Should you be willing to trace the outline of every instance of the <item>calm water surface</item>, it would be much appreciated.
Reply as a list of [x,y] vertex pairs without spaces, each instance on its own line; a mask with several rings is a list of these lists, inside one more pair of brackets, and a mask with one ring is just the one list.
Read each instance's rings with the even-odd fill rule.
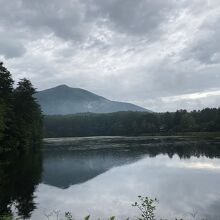
[[[39,178],[39,182],[33,177],[36,181],[30,180],[26,180],[27,186],[31,181],[32,185],[33,195],[29,200],[34,199],[29,210],[23,210],[31,213],[31,220],[46,219],[45,215],[49,215],[54,211],[61,210],[60,216],[66,211],[72,212],[75,219],[82,219],[83,216],[90,214],[93,219],[104,218],[114,215],[119,218],[134,217],[138,215],[137,209],[131,207],[131,203],[137,200],[138,195],[148,196],[152,198],[156,197],[159,201],[157,208],[157,216],[165,218],[183,217],[190,220],[195,213],[197,218],[202,217],[209,219],[220,219],[220,144],[216,141],[198,140],[177,138],[148,138],[144,137],[134,138],[113,138],[105,137],[101,138],[81,138],[55,139],[47,140],[44,146],[41,167],[42,172]],[[36,167],[29,167],[29,173],[33,168],[33,172],[38,173]],[[56,219],[55,213],[49,219]],[[22,208],[20,208],[20,214],[22,214]]]

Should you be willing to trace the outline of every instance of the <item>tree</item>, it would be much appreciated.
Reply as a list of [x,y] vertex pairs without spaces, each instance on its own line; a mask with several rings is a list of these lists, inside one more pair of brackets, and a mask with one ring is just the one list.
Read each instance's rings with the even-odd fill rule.
[[13,114],[13,84],[14,82],[9,71],[4,67],[2,62],[0,62],[0,146],[3,147],[5,142],[11,138],[8,137],[13,136],[12,134]]
[[19,141],[20,145],[27,146],[31,145],[36,141],[40,139],[41,139],[41,130],[42,124],[41,111],[40,107],[33,96],[36,92],[36,90],[28,79],[24,78],[25,79],[21,79],[18,83],[18,87],[15,90],[14,95],[15,99],[14,105],[14,109],[17,127],[17,137]]
[[5,107],[3,103],[0,103],[0,141],[2,139],[4,130],[5,128],[5,123],[4,119],[5,111]]
[[186,115],[185,113],[182,117],[181,122],[181,127],[183,131],[194,131],[195,127],[196,129],[196,124],[195,120],[192,115],[193,114],[188,113]]
[[2,62],[0,62],[0,93],[1,101],[3,101],[7,103],[11,100],[11,98],[13,90],[13,84],[14,82],[9,71],[4,67]]
[[172,114],[168,112],[167,112],[162,115],[163,119],[163,123],[165,130],[166,131],[170,131],[172,129],[173,125],[173,121]]

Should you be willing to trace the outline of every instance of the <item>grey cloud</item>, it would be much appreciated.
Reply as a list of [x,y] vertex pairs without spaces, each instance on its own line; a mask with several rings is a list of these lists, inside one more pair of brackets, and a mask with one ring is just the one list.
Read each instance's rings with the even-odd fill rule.
[[73,39],[77,41],[86,36],[90,29],[90,25],[86,23],[84,19],[85,15],[85,10],[82,4],[78,1],[67,1],[63,2],[55,0],[57,1],[44,1],[43,5],[42,2],[30,1],[25,1],[23,6],[28,6],[26,7],[36,15],[30,19],[25,22],[31,27],[32,25],[39,28],[43,28],[48,29],[53,32],[58,36],[66,40],[70,40]]
[[201,67],[199,63],[192,60],[182,61],[177,62],[172,59],[167,58],[161,61],[153,64],[151,71],[153,81],[154,91],[160,91],[156,95],[160,94],[167,95],[191,93],[206,90],[210,88],[215,88],[219,87],[220,83],[220,76],[219,72],[220,64],[213,67]]
[[161,25],[167,21],[171,16],[174,16],[176,7],[180,7],[176,1],[170,0],[171,1],[157,0],[152,1],[150,0],[140,0],[136,1],[130,0],[115,0],[107,1],[97,0],[93,0],[93,4],[96,6],[97,10],[95,13],[98,13],[110,23],[111,27],[115,29],[116,31],[136,36],[144,36],[148,38],[152,37],[152,36],[156,37],[156,34],[159,34],[161,30],[160,29]]
[[[20,28],[24,26],[34,32],[38,29],[45,33],[50,33],[51,32],[65,40],[70,40],[81,41],[85,39],[93,29],[94,25],[104,25],[111,29],[118,32],[136,36],[141,36],[146,35],[145,37],[150,38],[159,36],[161,24],[166,23],[171,16],[174,16],[176,12],[178,12],[177,8],[180,8],[180,4],[173,0],[168,1],[160,0],[140,0],[136,1],[130,0],[108,0],[110,1],[96,0],[85,1],[73,0],[62,1],[56,0],[44,0],[40,1],[28,0],[18,0],[15,2],[6,3],[6,7],[3,8],[1,14],[1,20],[7,24],[13,25]],[[0,0],[3,5],[4,0]]]
[[184,52],[184,57],[187,58],[193,58],[205,64],[211,64],[220,63],[220,45],[219,41],[220,37],[220,30],[219,26],[220,20],[220,14],[214,15],[216,16],[210,15],[208,16],[200,27],[197,34],[196,38],[194,40],[188,47]]
[[[118,95],[118,91],[120,91],[120,94],[124,101],[135,101],[137,98],[143,101],[147,99],[160,97],[186,94],[204,91],[214,88],[219,88],[220,82],[220,75],[219,73],[220,65],[210,66],[206,66],[202,67],[198,62],[192,60],[182,61],[176,61],[175,59],[166,57],[155,61],[150,64],[139,66],[132,70],[126,69],[126,75],[123,77],[119,75],[110,76],[105,78],[109,83],[109,85],[104,87],[99,90],[106,93],[104,95],[111,94],[114,99],[117,99]],[[115,81],[118,84],[114,84]]]
[[[198,92],[206,90],[219,89],[220,81],[220,46],[219,42],[220,36],[219,26],[220,18],[220,5],[218,0],[213,0],[210,7],[208,0],[196,1],[178,0],[136,0],[67,0],[63,1],[57,0],[22,0],[10,1],[0,0],[1,5],[5,5],[0,10],[0,53],[6,60],[6,66],[13,71],[16,79],[23,76],[29,77],[40,90],[60,84],[67,84],[74,87],[81,87],[114,100],[125,101],[130,101],[154,110],[163,109],[174,109],[184,105],[188,108],[202,108],[205,104],[219,105],[219,99],[212,99],[214,103],[193,100],[178,102],[163,103],[160,98],[166,96],[175,96],[183,94]],[[203,21],[200,26],[190,27],[199,21]]]
[[13,40],[4,39],[0,39],[0,54],[4,56],[6,58],[14,58],[22,56],[26,51],[26,50],[22,44],[17,42]]
[[[42,35],[49,33],[53,33],[58,36],[66,40],[70,40],[73,39],[77,41],[87,35],[90,29],[90,25],[85,20],[85,8],[83,4],[79,1],[75,1],[69,0],[65,1],[53,0],[44,0],[40,1],[28,0],[19,0],[15,2],[6,3],[6,7],[2,8],[1,18],[1,22],[7,25],[12,25],[18,28],[23,28],[25,27],[34,32],[38,30],[42,31]],[[3,4],[4,0],[0,0],[1,4]]]

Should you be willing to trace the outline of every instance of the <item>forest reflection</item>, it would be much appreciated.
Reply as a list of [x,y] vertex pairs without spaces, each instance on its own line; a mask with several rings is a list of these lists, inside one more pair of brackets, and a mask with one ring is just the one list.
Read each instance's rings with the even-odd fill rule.
[[184,141],[162,140],[164,141],[158,140],[147,142],[140,139],[133,140],[133,139],[126,140],[112,139],[98,139],[87,140],[83,139],[81,140],[77,140],[67,143],[63,143],[45,144],[44,149],[43,171],[42,180],[43,183],[61,188],[67,188],[72,185],[83,183],[105,172],[114,167],[121,166],[127,164],[133,163],[144,157],[155,157],[160,154],[167,155],[171,160],[176,155],[182,160],[191,158],[192,157],[200,157],[204,156],[211,159],[214,158],[220,158],[220,144],[215,141]]
[[37,151],[33,152],[29,152],[17,153],[5,153],[0,154],[0,211],[0,215],[7,215],[11,216],[14,212],[18,216],[24,218],[22,219],[30,218],[32,212],[36,207],[34,200],[34,193],[37,186],[41,182],[42,164],[42,159],[41,152]]
[[[183,161],[192,157],[204,157],[212,159],[216,158],[220,158],[220,144],[217,140],[213,141],[207,140],[172,140],[174,139],[164,140],[160,139],[147,141],[140,138],[130,139],[110,139],[96,138],[87,140],[83,137],[82,140],[73,141],[68,143],[61,142],[57,143],[44,144],[43,150],[36,151],[31,150],[18,153],[6,152],[0,154],[0,215],[5,214],[10,215],[15,214],[23,219],[30,218],[33,211],[37,208],[35,201],[36,189],[39,183],[43,183],[47,185],[55,186],[61,188],[67,188],[73,185],[85,182],[109,170],[113,167],[120,166],[133,163],[143,158],[157,157],[159,155],[166,155],[171,159],[177,156]],[[187,162],[187,166],[194,166],[195,164]],[[40,147],[30,149],[40,149]]]

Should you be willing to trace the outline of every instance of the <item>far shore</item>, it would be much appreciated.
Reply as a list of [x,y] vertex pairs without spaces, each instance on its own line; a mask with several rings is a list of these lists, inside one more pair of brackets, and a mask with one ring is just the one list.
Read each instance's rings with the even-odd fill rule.
[[203,139],[220,140],[220,132],[182,132],[180,133],[171,133],[173,134],[163,133],[147,134],[136,136],[97,136],[77,137],[54,137],[44,138],[43,141],[44,143],[53,144],[51,143],[66,142],[77,141],[84,140],[88,140],[105,139],[112,139],[110,140],[118,139],[125,140],[138,139],[149,140],[147,141],[158,139],[179,139],[177,140],[184,139]]

